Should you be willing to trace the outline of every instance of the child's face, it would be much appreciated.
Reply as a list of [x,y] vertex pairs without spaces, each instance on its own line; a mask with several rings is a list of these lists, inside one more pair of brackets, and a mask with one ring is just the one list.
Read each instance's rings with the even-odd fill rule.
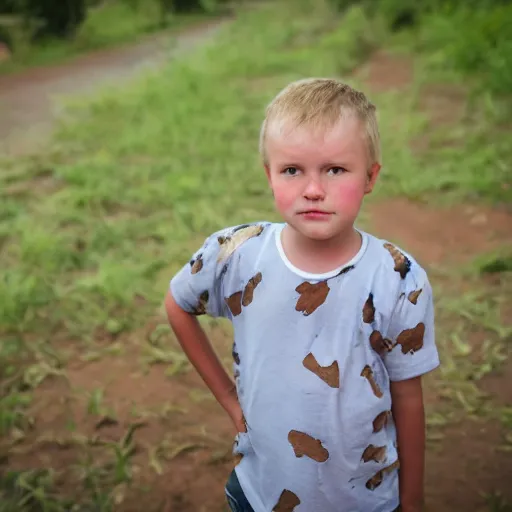
[[271,129],[267,132],[266,151],[268,164],[265,168],[278,210],[286,222],[297,231],[308,238],[316,240],[328,240],[351,230],[358,214],[365,194],[370,193],[373,187],[380,169],[380,164],[369,164],[367,147],[360,121],[354,117],[348,116],[331,128],[317,133],[306,127],[278,132]]

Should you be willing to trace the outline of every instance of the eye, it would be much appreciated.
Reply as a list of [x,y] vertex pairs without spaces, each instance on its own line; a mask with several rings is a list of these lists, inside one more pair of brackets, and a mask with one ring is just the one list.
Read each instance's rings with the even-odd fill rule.
[[287,174],[291,176],[293,176],[297,175],[299,171],[298,170],[296,167],[286,167],[282,172],[283,174]]
[[332,175],[340,175],[346,172],[346,169],[345,169],[341,167],[333,167],[328,170],[328,172]]

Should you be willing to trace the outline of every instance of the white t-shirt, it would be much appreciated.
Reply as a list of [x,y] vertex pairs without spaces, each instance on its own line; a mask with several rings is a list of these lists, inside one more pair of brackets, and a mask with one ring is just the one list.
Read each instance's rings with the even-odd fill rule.
[[236,436],[234,452],[244,456],[235,468],[241,487],[255,512],[285,511],[306,512],[392,512],[399,504],[396,439],[396,432],[391,413],[390,382],[412,378],[433,370],[440,364],[434,334],[434,314],[431,287],[425,272],[412,257],[395,246],[362,231],[362,246],[356,256],[342,267],[325,274],[312,274],[299,270],[286,258],[281,243],[282,223],[259,222],[224,229],[209,236],[201,247],[171,281],[171,291],[176,301],[185,311],[230,319],[234,327],[233,366],[239,399],[249,430]]

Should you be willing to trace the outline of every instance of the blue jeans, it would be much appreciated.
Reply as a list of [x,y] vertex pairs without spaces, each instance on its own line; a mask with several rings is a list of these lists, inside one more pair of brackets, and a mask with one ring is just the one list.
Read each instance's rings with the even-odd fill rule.
[[255,512],[247,500],[238,480],[235,470],[232,470],[227,482],[225,490],[228,504],[232,512]]

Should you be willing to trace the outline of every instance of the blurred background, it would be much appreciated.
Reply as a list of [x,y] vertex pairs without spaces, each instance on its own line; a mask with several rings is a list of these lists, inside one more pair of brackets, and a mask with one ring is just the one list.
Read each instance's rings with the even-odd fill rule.
[[[399,244],[427,268],[434,287],[438,343],[443,366],[424,380],[428,427],[426,511],[504,512],[512,510],[512,279],[512,174],[511,170],[512,4],[504,0],[265,0],[253,1],[179,0],[0,0],[0,512],[227,511],[223,489],[234,462],[230,454],[235,429],[185,358],[167,324],[161,305],[170,279],[211,232],[226,226],[258,220],[278,220],[257,152],[259,128],[267,102],[289,81],[310,76],[335,76],[365,91],[378,108],[384,158],[380,183],[363,208],[359,227]],[[200,317],[228,371],[232,371],[232,329],[226,321]]]

